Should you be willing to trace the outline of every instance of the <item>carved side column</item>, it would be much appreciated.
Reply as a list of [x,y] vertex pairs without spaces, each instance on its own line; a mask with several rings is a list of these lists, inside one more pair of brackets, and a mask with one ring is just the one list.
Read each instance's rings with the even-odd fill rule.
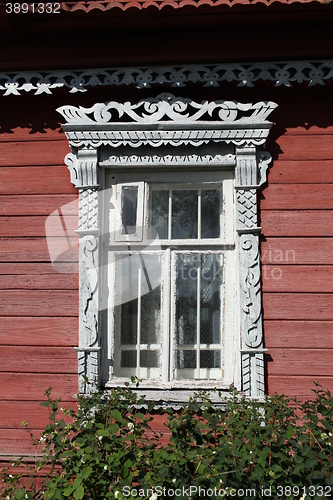
[[240,271],[240,309],[242,389],[246,395],[258,397],[264,395],[264,352],[267,350],[263,348],[261,291],[261,270],[259,250],[259,236],[260,228],[257,224],[257,190],[266,178],[265,174],[270,158],[267,153],[258,154],[254,146],[236,147],[236,181],[235,179],[238,240]]
[[97,165],[98,161],[96,149],[79,149],[76,155],[72,154],[67,155],[65,161],[71,173],[71,181],[79,191],[79,227],[77,231],[79,235],[79,346],[75,348],[78,352],[79,393],[87,393],[91,389],[85,385],[85,376],[91,382],[98,382],[99,378],[100,355],[99,336],[99,307],[98,284],[98,256],[99,252],[98,243],[99,228],[98,223],[98,200]]

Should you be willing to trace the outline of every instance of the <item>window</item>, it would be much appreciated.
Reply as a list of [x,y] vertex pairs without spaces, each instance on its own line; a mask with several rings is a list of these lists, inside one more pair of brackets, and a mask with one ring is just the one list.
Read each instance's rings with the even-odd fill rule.
[[238,261],[235,257],[233,170],[221,172],[202,173],[191,171],[185,173],[165,172],[141,174],[109,173],[106,180],[109,194],[109,210],[105,211],[109,237],[108,252],[108,340],[109,370],[107,385],[119,384],[134,375],[142,379],[142,384],[169,387],[179,387],[190,383],[195,386],[223,385],[228,387],[232,382],[235,369],[237,340],[235,318],[235,279]]
[[108,386],[121,383],[134,374],[144,378],[144,384],[159,391],[162,399],[171,400],[179,390],[218,386],[226,389],[231,382],[246,395],[258,397],[264,395],[264,352],[262,326],[259,239],[260,228],[257,224],[257,189],[265,182],[270,156],[263,149],[271,124],[266,118],[277,105],[271,102],[243,104],[232,101],[195,102],[188,98],[161,94],[133,104],[116,102],[98,103],[89,108],[66,106],[57,109],[67,121],[63,126],[72,151],[65,159],[74,185],[79,191],[79,242],[80,294],[78,362],[79,392],[87,391],[83,378],[99,381]]

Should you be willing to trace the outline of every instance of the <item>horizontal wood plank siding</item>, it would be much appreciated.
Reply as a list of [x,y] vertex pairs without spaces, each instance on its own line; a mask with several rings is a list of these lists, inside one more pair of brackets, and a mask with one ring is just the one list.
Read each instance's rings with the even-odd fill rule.
[[[304,398],[313,396],[314,380],[322,384],[323,388],[333,389],[332,361],[333,357],[333,185],[333,126],[316,126],[310,127],[286,127],[281,135],[269,138],[274,159],[268,174],[268,182],[259,195],[260,205],[261,249],[265,345],[269,349],[266,357],[268,389],[270,394],[276,392]],[[322,100],[309,105],[318,105],[316,112],[313,107],[309,115],[317,115],[317,121],[327,122],[326,107],[331,108],[331,102]],[[305,114],[298,108],[296,119]],[[297,104],[290,104],[292,109],[296,109]]]
[[[48,387],[53,386],[53,397],[61,397],[65,405],[76,404],[73,396],[77,391],[77,354],[74,349],[78,342],[78,325],[77,224],[77,190],[72,186],[64,158],[69,151],[68,142],[58,126],[60,118],[54,110],[64,103],[64,93],[58,97],[9,97],[4,109],[8,122],[1,125],[9,132],[0,133],[0,284],[2,291],[0,301],[0,344],[3,349],[0,370],[0,454],[16,454],[33,453],[28,433],[19,424],[25,419],[36,432],[44,427],[46,414],[39,406]],[[331,100],[318,94],[312,100],[309,92],[294,100],[288,92],[293,90],[259,89],[226,89],[226,94],[219,88],[194,90],[189,87],[180,90],[180,96],[194,93],[196,102],[205,99],[236,99],[242,102],[273,100],[279,104],[273,118],[275,122],[266,147],[272,154],[273,162],[268,171],[268,183],[262,187],[260,195],[260,211],[264,330],[265,337],[268,393],[279,392],[301,397],[311,397],[314,379],[333,390],[333,378],[330,361],[333,357],[333,134]],[[70,264],[66,273],[58,273],[49,256],[45,224],[48,220],[54,249],[64,250],[64,239],[68,244],[64,260]],[[110,99],[110,93],[91,89],[88,93],[74,95],[66,93],[65,102],[90,108],[95,101]],[[120,99],[136,102],[142,97],[140,89],[115,89]],[[67,240],[57,222],[60,216],[66,216]],[[163,431],[163,421],[156,417],[155,429]],[[44,109],[42,104],[47,101],[49,106]]]
[[[71,185],[69,172],[63,160],[69,149],[68,142],[58,126],[39,132],[19,127],[8,134],[0,134],[0,285],[2,292],[0,300],[1,325],[0,330],[1,359],[0,370],[0,455],[13,454],[34,454],[36,450],[31,445],[29,434],[23,429],[21,422],[26,420],[37,435],[48,422],[48,411],[38,405],[45,399],[44,392],[48,387],[52,387],[52,396],[61,397],[63,406],[75,405],[77,401],[73,397],[77,392],[77,353],[73,348],[78,345],[78,237],[74,231],[77,227],[78,191]],[[55,252],[68,250],[63,258],[70,265],[61,273],[51,264],[46,234]],[[29,115],[45,122],[50,111],[30,110]],[[61,220],[66,222],[68,233],[64,234]]]

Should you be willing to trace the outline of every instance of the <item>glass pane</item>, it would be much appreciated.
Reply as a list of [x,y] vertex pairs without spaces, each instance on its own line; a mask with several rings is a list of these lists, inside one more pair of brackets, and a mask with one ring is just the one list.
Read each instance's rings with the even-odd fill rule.
[[219,190],[201,190],[201,238],[216,238],[220,237],[220,194]]
[[134,234],[136,231],[137,211],[138,195],[138,186],[124,186],[122,189],[122,234]]
[[177,369],[195,369],[196,367],[196,359],[197,355],[196,351],[188,350],[180,350],[178,351],[177,352],[177,356],[176,365]]
[[160,300],[161,296],[161,288],[162,287],[158,286],[150,292],[141,297],[141,344],[155,344],[160,342],[161,318]]
[[142,350],[144,351],[140,351],[140,366],[143,367],[151,368],[158,367],[159,359],[159,351],[152,351]]
[[169,200],[169,191],[165,190],[151,190],[151,221],[150,226],[156,230],[160,239],[168,239],[168,222]]
[[123,346],[133,346],[132,350],[123,350],[120,359],[120,368],[137,368],[136,358],[139,345],[146,345],[140,353],[140,367],[157,367],[160,353],[156,346],[160,344],[161,322],[161,255],[135,254],[125,254],[117,255],[116,266],[116,288],[115,299],[118,305],[115,310],[116,314],[116,324],[118,324],[118,333],[116,337],[116,351]]
[[221,286],[223,278],[222,273],[222,256],[217,254],[201,254],[201,273],[200,308],[200,340],[201,344],[219,344],[221,341]]
[[197,277],[200,255],[196,254],[179,254],[177,258],[176,298],[176,341],[178,345],[189,344],[195,344],[197,340]]
[[136,361],[137,357],[136,355],[136,351],[130,350],[132,351],[122,351],[121,354],[121,366],[125,368],[136,368]]
[[174,190],[172,193],[172,239],[194,239],[198,237],[198,190]]
[[217,350],[212,351],[202,350],[200,352],[200,367],[203,368],[221,368],[221,351]]

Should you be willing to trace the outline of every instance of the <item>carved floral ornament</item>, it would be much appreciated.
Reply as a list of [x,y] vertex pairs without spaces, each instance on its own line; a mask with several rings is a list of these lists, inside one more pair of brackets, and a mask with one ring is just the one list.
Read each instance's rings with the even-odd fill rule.
[[128,86],[132,85],[138,88],[149,88],[162,85],[168,85],[173,88],[183,87],[189,84],[197,84],[206,87],[217,87],[227,84],[250,87],[257,86],[266,82],[270,82],[275,86],[284,86],[288,87],[305,84],[309,86],[327,84],[333,80],[333,60],[303,61],[297,61],[274,61],[247,63],[173,66],[106,68],[90,68],[74,70],[32,71],[0,73],[0,89],[4,96],[11,95],[19,96],[26,92],[33,92],[36,96],[43,93],[51,94],[58,89],[68,88],[71,93],[86,91],[97,86],[109,87],[116,86]]
[[[262,329],[261,293],[259,249],[259,228],[257,224],[257,190],[266,180],[266,171],[271,159],[270,154],[262,150],[272,124],[266,118],[278,106],[272,102],[260,102],[253,104],[243,104],[232,101],[195,102],[190,99],[177,98],[171,94],[161,94],[155,98],[148,98],[135,104],[113,102],[96,104],[90,108],[64,106],[58,109],[67,122],[62,126],[73,151],[64,159],[71,173],[71,181],[79,191],[80,279],[80,325],[78,353],[79,357],[79,390],[84,390],[83,380],[85,376],[95,380],[99,378],[101,335],[99,324],[99,298],[97,273],[99,256],[98,249],[99,226],[98,221],[98,173],[99,165],[116,169],[128,165],[140,168],[177,165],[181,168],[188,168],[199,162],[202,168],[215,168],[235,167],[235,190],[237,247],[239,263],[239,296],[241,379],[243,392],[250,396],[259,397],[264,395],[264,351]],[[100,160],[100,146],[106,147],[113,152],[106,163]]]

